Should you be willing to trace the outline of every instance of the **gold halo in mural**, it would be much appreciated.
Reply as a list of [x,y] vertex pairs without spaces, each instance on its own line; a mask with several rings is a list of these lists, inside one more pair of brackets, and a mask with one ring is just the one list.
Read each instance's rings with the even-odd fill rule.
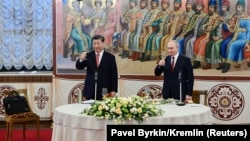
[[105,6],[105,0],[92,0],[92,7],[96,9],[95,2],[98,1],[102,2],[102,4],[101,8],[104,8]]
[[116,0],[113,0],[113,3],[112,8],[116,6]]
[[[73,9],[72,4],[74,1],[78,1],[76,0],[68,0],[68,5],[70,9]],[[81,9],[83,5],[83,1],[79,1],[80,5],[80,7]]]

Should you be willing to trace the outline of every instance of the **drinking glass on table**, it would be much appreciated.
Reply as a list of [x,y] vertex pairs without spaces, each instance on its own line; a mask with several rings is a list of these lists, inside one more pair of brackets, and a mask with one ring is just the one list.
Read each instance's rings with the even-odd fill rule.
[[108,89],[106,88],[102,88],[102,95],[104,99],[106,97],[108,93]]

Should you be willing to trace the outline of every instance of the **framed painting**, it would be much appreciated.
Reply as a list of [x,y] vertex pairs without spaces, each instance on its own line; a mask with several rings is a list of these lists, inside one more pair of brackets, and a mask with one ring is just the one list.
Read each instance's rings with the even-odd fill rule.
[[[154,70],[159,60],[168,55],[166,45],[169,40],[177,40],[181,49],[179,54],[189,56],[194,66],[194,73],[198,76],[207,76],[211,75],[218,76],[222,75],[249,76],[250,65],[249,24],[250,26],[249,11],[245,8],[249,5],[248,1],[238,1],[230,0],[226,1],[190,0],[154,0],[150,1],[146,0],[131,0],[127,1],[117,0],[90,0],[88,1],[69,0],[55,1],[55,12],[57,16],[54,18],[55,36],[56,42],[54,43],[56,47],[54,61],[55,71],[56,75],[83,75],[85,71],[75,69],[75,62],[83,51],[92,51],[91,38],[93,35],[100,34],[105,37],[105,50],[115,55],[118,67],[118,71],[120,75],[154,75]],[[198,21],[191,21],[192,17],[199,16],[199,14],[204,14],[203,24],[197,25]],[[195,38],[190,39],[200,27],[204,27],[199,36],[204,38]],[[223,36],[226,31],[225,27],[231,27],[227,31],[227,35]],[[242,6],[240,9],[235,9],[234,5]],[[215,6],[214,11],[211,11],[211,6]],[[232,17],[240,17],[234,21]],[[226,14],[231,15],[228,17],[222,17]],[[210,15],[216,15],[218,18],[214,18]],[[193,27],[190,31],[188,27]],[[174,3],[178,3],[177,7]],[[197,8],[201,5],[201,9]],[[199,62],[198,66],[195,64]]]

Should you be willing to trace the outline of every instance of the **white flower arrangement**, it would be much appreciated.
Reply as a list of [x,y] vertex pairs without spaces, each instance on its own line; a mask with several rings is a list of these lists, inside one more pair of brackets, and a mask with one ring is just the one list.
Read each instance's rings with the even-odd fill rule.
[[90,105],[92,106],[84,109],[82,113],[87,115],[91,115],[96,117],[101,120],[105,119],[108,120],[114,120],[115,123],[118,124],[124,123],[124,121],[133,119],[137,121],[138,121],[139,124],[143,122],[146,118],[154,116],[158,116],[162,115],[163,111],[156,105],[148,103],[144,98],[139,96],[134,95],[130,97],[118,97],[118,96],[106,98],[102,101],[96,101]]

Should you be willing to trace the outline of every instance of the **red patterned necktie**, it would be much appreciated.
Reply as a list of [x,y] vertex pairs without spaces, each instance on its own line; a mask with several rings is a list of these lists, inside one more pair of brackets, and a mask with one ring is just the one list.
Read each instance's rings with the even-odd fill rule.
[[172,57],[171,68],[171,72],[173,72],[174,68],[174,57]]
[[98,52],[96,55],[96,63],[98,69],[99,63],[99,56],[100,56]]

